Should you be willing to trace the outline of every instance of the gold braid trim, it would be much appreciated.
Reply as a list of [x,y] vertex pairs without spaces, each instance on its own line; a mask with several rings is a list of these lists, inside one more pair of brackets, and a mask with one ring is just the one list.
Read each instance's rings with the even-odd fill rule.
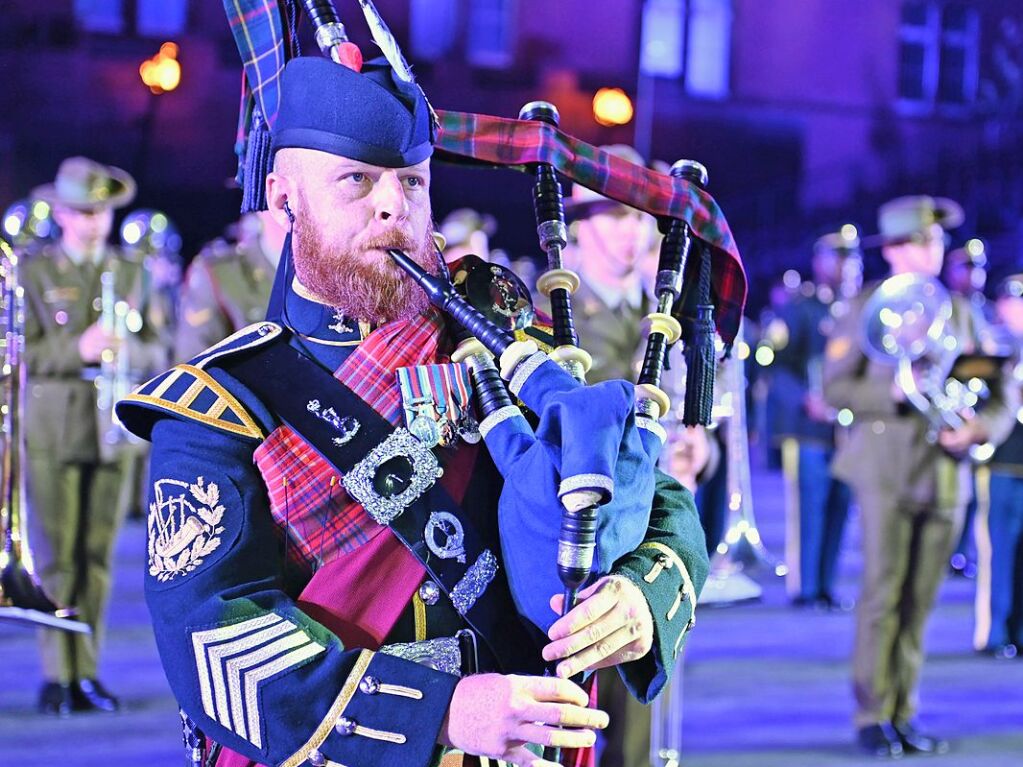
[[280,767],[297,767],[307,761],[309,754],[324,742],[345,710],[358,688],[358,685],[366,671],[375,653],[370,650],[362,650],[343,686],[339,694],[325,716],[308,741],[297,751],[280,765]]

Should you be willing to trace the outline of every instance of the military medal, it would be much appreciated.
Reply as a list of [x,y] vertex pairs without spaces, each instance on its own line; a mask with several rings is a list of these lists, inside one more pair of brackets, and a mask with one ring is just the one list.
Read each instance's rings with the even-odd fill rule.
[[456,369],[451,372],[452,396],[458,411],[455,415],[454,426],[457,435],[469,444],[478,443],[482,438],[477,421],[472,412],[471,397],[471,381],[468,369],[465,365],[451,366]]
[[436,447],[441,441],[441,431],[435,419],[431,414],[432,410],[432,401],[428,399],[412,402],[416,414],[408,425],[411,433],[428,447]]
[[436,364],[402,368],[397,371],[406,423],[410,432],[428,446],[452,446],[459,437],[470,443],[478,442],[480,438],[477,423],[471,412],[471,381],[467,366],[460,364]]
[[429,448],[437,446],[441,440],[441,431],[436,413],[434,397],[429,376],[423,365],[414,367],[398,369],[397,373],[407,427],[411,434]]

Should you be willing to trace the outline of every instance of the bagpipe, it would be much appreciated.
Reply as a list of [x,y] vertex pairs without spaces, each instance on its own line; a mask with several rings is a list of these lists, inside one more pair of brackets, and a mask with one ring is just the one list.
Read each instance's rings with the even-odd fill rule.
[[[668,175],[634,164],[562,132],[556,108],[544,102],[530,102],[515,119],[432,109],[434,159],[476,166],[510,168],[533,175],[532,197],[540,246],[549,264],[537,287],[550,298],[553,342],[549,353],[494,322],[461,295],[447,274],[431,275],[398,249],[388,252],[452,321],[458,345],[451,358],[471,368],[480,418],[479,429],[504,483],[497,510],[505,572],[519,613],[544,631],[555,621],[548,596],[562,590],[565,610],[571,609],[577,592],[593,575],[609,573],[616,561],[639,546],[648,528],[655,483],[654,468],[667,434],[658,421],[670,411],[669,397],[659,385],[669,349],[681,341],[688,369],[683,424],[709,423],[717,332],[727,349],[735,338],[745,299],[745,274],[725,218],[706,189],[707,171],[696,161],[679,161]],[[587,386],[584,381],[590,358],[579,346],[570,299],[580,278],[564,267],[561,255],[568,241],[559,175],[656,217],[663,234],[656,283],[657,309],[647,317],[647,347],[637,384],[614,380]],[[276,112],[280,71],[289,55],[297,55],[296,4],[291,0],[275,5],[233,1],[225,4],[245,63],[248,94],[242,122],[247,133],[241,166],[245,210],[264,206],[261,182],[273,154],[268,134]],[[358,72],[363,59],[328,0],[302,0],[323,55]],[[411,70],[371,0],[358,0],[375,40],[397,76],[413,84]],[[252,41],[263,39],[283,48],[283,56],[268,56]]]
[[[666,434],[656,421],[668,412],[668,397],[659,386],[668,348],[681,339],[688,367],[684,425],[709,422],[713,382],[715,329],[728,347],[734,339],[745,298],[745,278],[735,245],[721,210],[705,190],[706,172],[698,162],[682,161],[668,175],[636,165],[560,131],[557,110],[544,102],[531,102],[516,119],[434,110],[434,157],[438,160],[477,166],[512,168],[533,175],[532,197],[540,245],[549,260],[537,286],[550,298],[554,347],[549,356],[490,323],[442,279],[415,272],[416,281],[480,344],[464,341],[454,356],[472,367],[486,446],[505,480],[499,515],[506,570],[520,612],[543,630],[554,621],[546,598],[559,589],[571,593],[594,571],[606,574],[617,559],[637,546],[646,532],[654,483],[653,469]],[[657,217],[663,236],[656,286],[657,310],[648,317],[648,344],[638,385],[617,381],[587,386],[582,383],[589,358],[579,346],[572,318],[570,297],[580,278],[562,266],[561,253],[568,241],[558,174],[608,197]],[[242,164],[244,208],[263,207],[261,183],[270,159],[269,128],[277,108],[279,72],[287,58],[297,54],[297,8],[293,2],[281,3],[286,13],[269,14],[263,3],[232,3],[226,4],[239,47],[245,52],[246,81],[253,97],[243,111],[249,130]],[[362,58],[329,0],[302,0],[321,52],[340,65],[359,70]],[[358,0],[374,39],[398,77],[414,83],[411,71],[391,33],[370,0]],[[261,39],[260,24],[268,27],[263,37],[285,47],[281,56],[265,56],[252,42]],[[508,390],[532,412],[535,426],[513,406]],[[539,584],[537,561],[559,562]],[[397,255],[398,262],[415,271],[415,265]],[[501,361],[500,372],[489,359],[491,355]]]

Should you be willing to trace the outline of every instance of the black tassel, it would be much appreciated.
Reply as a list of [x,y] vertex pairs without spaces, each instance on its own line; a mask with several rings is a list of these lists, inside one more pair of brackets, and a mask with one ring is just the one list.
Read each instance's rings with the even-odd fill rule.
[[687,368],[685,401],[682,421],[685,426],[709,425],[711,421],[716,364],[715,353],[715,327],[711,294],[711,258],[709,248],[700,243],[700,259],[696,314],[684,352]]
[[267,209],[265,186],[266,175],[272,170],[271,135],[258,104],[253,108],[249,131],[247,136],[244,162],[241,175],[243,195],[241,213],[255,212]]

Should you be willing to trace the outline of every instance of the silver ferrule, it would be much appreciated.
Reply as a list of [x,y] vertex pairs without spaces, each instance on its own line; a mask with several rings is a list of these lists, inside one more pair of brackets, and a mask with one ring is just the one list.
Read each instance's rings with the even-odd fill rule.
[[550,256],[550,251],[556,246],[559,252],[558,255],[560,259],[560,249],[566,246],[568,234],[566,225],[563,221],[553,220],[541,222],[537,228],[537,232],[541,246]]
[[349,41],[343,24],[339,22],[331,22],[318,27],[315,32],[315,40],[322,53],[326,56],[330,57],[336,63],[340,63],[337,46]]
[[681,293],[683,278],[680,270],[676,272],[672,270],[661,270],[657,273],[655,285],[655,294],[659,296],[666,291],[670,291],[675,301]]
[[586,570],[591,570],[594,558],[595,545],[591,544],[585,545],[580,545],[559,540],[557,556],[557,564],[562,567]]
[[658,404],[652,399],[636,399],[635,408],[636,415],[648,418],[656,422],[660,413]]

